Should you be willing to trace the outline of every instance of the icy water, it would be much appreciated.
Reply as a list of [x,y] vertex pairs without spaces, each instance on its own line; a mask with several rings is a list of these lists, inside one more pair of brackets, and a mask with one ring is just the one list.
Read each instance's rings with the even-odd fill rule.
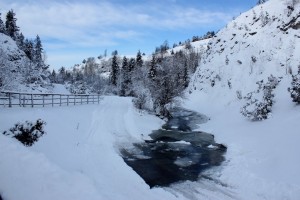
[[121,149],[121,154],[125,162],[138,174],[139,174],[150,187],[161,186],[168,186],[173,183],[186,180],[197,181],[202,171],[211,167],[220,165],[224,160],[224,152],[226,152],[226,147],[222,145],[215,143],[213,135],[198,131],[193,131],[200,124],[208,121],[207,117],[191,111],[181,109],[177,109],[171,112],[173,117],[164,124],[161,129],[153,131],[150,135],[152,140],[141,143],[133,144],[133,147]]

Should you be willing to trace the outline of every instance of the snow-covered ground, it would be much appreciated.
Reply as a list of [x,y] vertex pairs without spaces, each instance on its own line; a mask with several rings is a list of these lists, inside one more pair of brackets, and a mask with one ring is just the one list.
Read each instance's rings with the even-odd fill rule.
[[0,192],[4,200],[15,199],[13,200],[64,199],[162,199],[177,199],[174,195],[160,188],[150,189],[138,175],[129,167],[125,163],[118,153],[118,146],[127,145],[134,141],[139,141],[149,133],[162,125],[163,121],[155,117],[135,111],[130,98],[105,97],[100,105],[91,105],[67,107],[51,107],[42,109],[36,108],[23,108],[1,109],[0,118],[0,126],[1,132],[10,128],[17,122],[28,120],[34,121],[39,118],[47,122],[45,129],[47,133],[32,147],[26,148],[21,143],[0,134]]
[[[201,179],[197,182],[185,182],[175,184],[169,188],[156,188],[152,189],[129,167],[125,163],[118,153],[119,147],[147,138],[147,134],[161,126],[164,122],[156,117],[143,113],[137,112],[133,106],[130,98],[110,97],[105,97],[99,105],[90,105],[63,107],[35,108],[1,108],[0,119],[0,132],[7,130],[17,122],[28,120],[35,120],[40,118],[47,122],[45,129],[47,133],[33,147],[25,147],[16,140],[0,135],[0,192],[4,200],[65,199],[204,199],[299,199],[300,193],[300,182],[299,178],[300,158],[298,154],[298,143],[300,136],[296,128],[300,118],[300,107],[296,107],[291,103],[283,109],[278,106],[275,115],[267,121],[254,123],[244,119],[234,108],[235,104],[230,105],[226,108],[217,106],[206,98],[195,93],[184,103],[186,107],[208,114],[211,119],[207,124],[201,125],[200,129],[215,134],[217,141],[225,143],[228,147],[225,163],[221,167],[212,168],[204,173],[213,180]],[[278,99],[279,103],[287,99]]]
[[187,102],[185,102],[185,107],[207,114],[211,119],[208,123],[201,125],[200,130],[209,132],[215,135],[216,141],[226,144],[228,148],[226,155],[226,163],[217,172],[210,170],[209,174],[221,183],[225,184],[233,196],[237,199],[279,199],[293,199],[295,200],[300,198],[300,156],[298,156],[300,136],[298,128],[300,119],[300,106],[297,106],[291,102],[286,90],[282,90],[282,96],[278,93],[275,98],[276,104],[271,118],[262,122],[252,122],[242,116],[239,112],[239,102],[233,102],[226,105],[222,105],[222,96],[216,99],[210,97],[200,93],[196,93],[192,94]]

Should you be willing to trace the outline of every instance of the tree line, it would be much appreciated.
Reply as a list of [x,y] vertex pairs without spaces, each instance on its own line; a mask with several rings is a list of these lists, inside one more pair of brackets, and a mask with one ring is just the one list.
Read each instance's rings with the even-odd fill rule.
[[172,54],[167,52],[163,54],[159,53],[152,54],[150,58],[146,58],[139,50],[135,57],[119,56],[117,51],[113,51],[111,57],[107,59],[101,59],[96,62],[96,58],[91,58],[85,59],[81,65],[76,65],[68,71],[65,67],[61,67],[57,72],[53,70],[50,76],[51,82],[66,84],[69,89],[72,93],[109,93],[121,96],[129,96],[134,97],[134,104],[140,109],[145,109],[151,111],[155,111],[158,115],[165,116],[169,116],[169,109],[175,101],[176,97],[182,96],[184,90],[188,85],[191,76],[197,68],[200,57],[200,53],[193,50],[195,49],[183,49]]

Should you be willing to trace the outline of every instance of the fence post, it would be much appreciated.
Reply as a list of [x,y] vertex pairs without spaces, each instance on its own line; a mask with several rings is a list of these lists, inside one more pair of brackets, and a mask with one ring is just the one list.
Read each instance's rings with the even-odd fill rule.
[[98,95],[98,105],[99,103],[99,93]]
[[19,105],[21,108],[21,94],[19,92]]
[[62,96],[60,93],[60,107],[62,102],[61,96]]
[[80,95],[81,99],[81,105],[83,103],[82,99],[82,95]]
[[89,104],[89,96],[87,94],[87,104]]
[[76,93],[74,96],[74,105],[76,105]]
[[52,93],[52,108],[54,105],[54,95]]
[[43,101],[43,108],[45,104],[45,95],[42,94],[43,99],[42,97]]
[[23,97],[23,107],[25,107],[25,94]]
[[33,98],[33,94],[31,94],[31,106],[34,107]]
[[69,106],[69,95],[67,95],[67,106]]
[[11,97],[11,93],[8,93],[9,97],[9,107],[12,107]]

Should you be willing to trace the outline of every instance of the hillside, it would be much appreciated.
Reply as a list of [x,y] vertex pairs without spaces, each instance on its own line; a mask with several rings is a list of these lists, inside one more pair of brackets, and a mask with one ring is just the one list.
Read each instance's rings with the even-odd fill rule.
[[[242,14],[217,33],[210,43],[207,51],[203,56],[198,68],[189,86],[187,98],[184,102],[185,107],[207,114],[210,118],[210,122],[201,126],[201,130],[213,133],[218,141],[224,142],[228,147],[226,158],[227,162],[221,169],[210,172],[216,179],[227,186],[226,191],[234,190],[232,199],[286,199],[297,200],[300,195],[300,183],[298,177],[300,165],[300,160],[298,154],[300,107],[292,101],[288,89],[291,85],[292,75],[297,74],[300,58],[300,37],[299,33],[300,15],[300,9],[299,2],[292,7],[291,1],[271,0],[264,4],[256,6],[251,10]],[[271,111],[268,115],[266,120],[254,122],[241,114],[242,109],[248,101],[246,97],[253,96],[261,102],[265,93],[264,89],[267,85],[268,79],[272,74],[279,83],[272,91],[272,100]],[[208,199],[213,199],[210,194]]]
[[[257,6],[241,15],[231,22],[212,39],[209,44],[209,49],[203,57],[190,85],[190,91],[197,90],[209,95],[212,99],[218,99],[219,97],[226,98],[225,104],[237,100],[237,91],[239,91],[243,97],[258,88],[257,82],[262,80],[266,82],[268,77],[272,75],[276,77],[283,78],[282,85],[291,81],[291,74],[296,74],[300,63],[300,29],[300,8],[299,4],[293,6],[286,1],[278,0],[273,0]],[[286,90],[290,85],[285,85],[282,89]]]

